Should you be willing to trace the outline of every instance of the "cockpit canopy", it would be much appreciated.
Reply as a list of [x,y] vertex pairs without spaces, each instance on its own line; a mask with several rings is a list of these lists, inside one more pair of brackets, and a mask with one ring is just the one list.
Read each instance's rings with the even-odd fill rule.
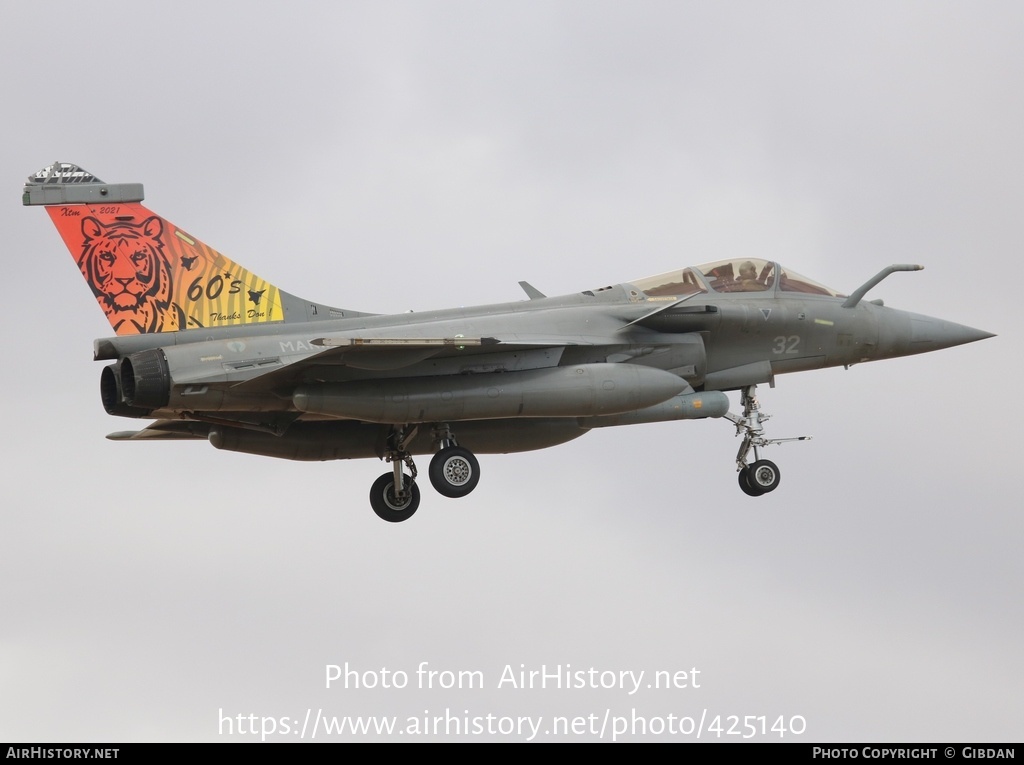
[[754,258],[739,258],[700,265],[637,280],[629,283],[648,297],[679,297],[702,292],[726,293],[737,292],[772,292],[777,289],[782,292],[844,297],[840,293],[770,261]]

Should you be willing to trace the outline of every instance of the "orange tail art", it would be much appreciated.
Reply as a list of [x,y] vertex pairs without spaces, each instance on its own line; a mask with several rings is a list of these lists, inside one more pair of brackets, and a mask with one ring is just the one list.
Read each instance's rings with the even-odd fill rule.
[[143,197],[141,184],[106,184],[74,164],[57,162],[29,177],[23,199],[25,205],[43,204],[117,335],[171,332],[188,329],[284,321],[285,317],[279,290],[140,204]]

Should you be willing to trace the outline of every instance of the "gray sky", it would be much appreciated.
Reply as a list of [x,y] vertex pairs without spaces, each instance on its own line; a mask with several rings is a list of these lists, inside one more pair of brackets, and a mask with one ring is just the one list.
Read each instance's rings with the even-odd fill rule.
[[[1024,8],[1016,3],[850,3],[538,2],[306,3],[268,11],[247,3],[55,3],[10,5],[0,26],[2,78],[3,278],[10,292],[1,329],[7,451],[0,472],[0,741],[232,741],[218,715],[300,720],[311,715],[503,717],[609,716],[805,718],[803,741],[1020,741],[1022,726],[1022,522],[1014,451],[1022,346],[1017,294],[1024,192]],[[557,295],[741,254],[772,259],[842,291],[853,289],[890,262],[922,262],[925,272],[895,275],[871,293],[889,304],[997,332],[997,339],[914,358],[784,377],[760,392],[772,437],[812,434],[814,441],[771,448],[784,480],[776,493],[751,501],[735,485],[733,428],[724,420],[609,429],[545,452],[481,458],[482,483],[469,498],[449,502],[427,488],[418,515],[405,525],[382,524],[368,508],[367,489],[385,467],[372,461],[300,464],[217,451],[205,443],[123,444],[102,437],[131,424],[103,413],[90,343],[110,330],[45,214],[18,203],[25,176],[56,160],[75,162],[110,182],[145,182],[147,205],[276,285],[310,299],[368,311],[395,312],[521,299],[520,278]],[[646,672],[642,689],[516,689],[498,682],[506,665]],[[348,663],[361,672],[407,671],[409,689],[325,689],[325,665]],[[421,661],[438,670],[477,670],[484,688],[413,690]],[[699,670],[699,688],[647,689],[654,671]]]

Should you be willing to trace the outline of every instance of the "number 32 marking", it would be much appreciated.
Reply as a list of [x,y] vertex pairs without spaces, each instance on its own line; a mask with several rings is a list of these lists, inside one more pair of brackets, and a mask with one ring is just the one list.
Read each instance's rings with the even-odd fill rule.
[[776,354],[792,354],[798,352],[801,337],[797,335],[790,336],[779,336],[774,339],[774,345],[771,351]]

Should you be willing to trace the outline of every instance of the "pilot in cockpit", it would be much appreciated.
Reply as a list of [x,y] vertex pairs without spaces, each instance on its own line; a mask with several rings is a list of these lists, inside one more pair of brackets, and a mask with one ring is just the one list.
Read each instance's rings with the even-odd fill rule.
[[767,287],[757,279],[757,267],[749,260],[742,263],[739,268],[739,289],[742,291],[764,291]]

